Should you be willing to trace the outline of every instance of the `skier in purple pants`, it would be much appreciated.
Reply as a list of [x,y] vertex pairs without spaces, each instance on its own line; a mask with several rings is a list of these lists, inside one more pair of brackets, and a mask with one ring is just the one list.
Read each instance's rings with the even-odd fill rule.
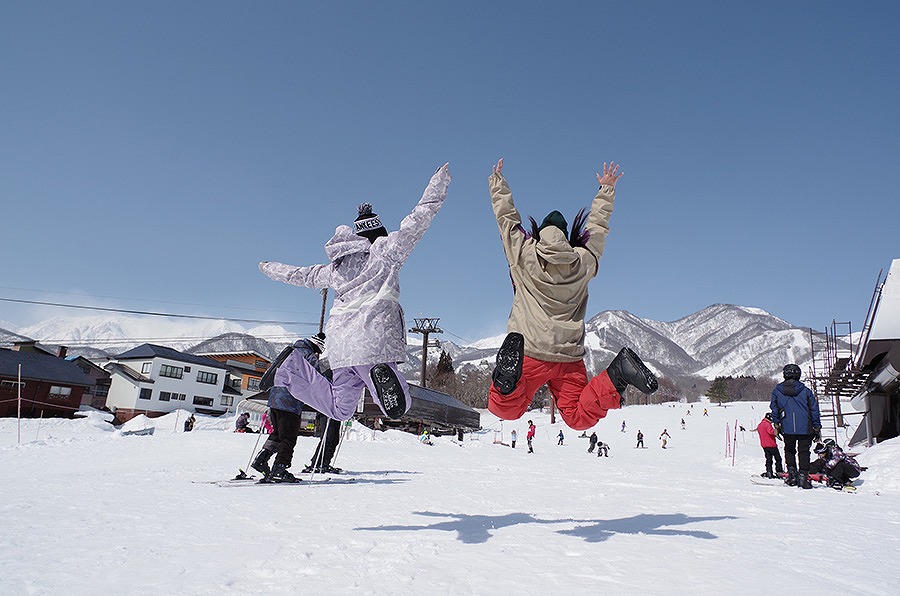
[[404,314],[400,303],[399,274],[401,268],[441,207],[451,179],[447,163],[436,170],[415,209],[402,220],[399,230],[388,233],[369,203],[360,204],[353,228],[345,225],[338,226],[333,237],[324,245],[330,263],[301,267],[272,262],[260,262],[259,269],[275,281],[317,289],[332,288],[336,293],[325,329],[333,380],[329,381],[301,357],[292,354],[277,368],[274,385],[286,387],[295,398],[333,419],[341,421],[351,419],[363,391],[366,387],[384,413],[391,419],[400,418],[411,406],[408,384],[396,367],[407,358]]

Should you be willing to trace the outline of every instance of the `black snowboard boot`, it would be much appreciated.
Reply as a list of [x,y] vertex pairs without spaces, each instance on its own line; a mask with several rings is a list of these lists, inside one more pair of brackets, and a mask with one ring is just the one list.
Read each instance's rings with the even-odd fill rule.
[[789,467],[787,472],[787,476],[784,481],[786,485],[791,486],[797,486],[798,484],[799,476],[798,471],[794,468]]
[[803,489],[813,489],[812,484],[808,476],[808,473],[804,471],[800,471],[798,475],[798,486]]
[[515,332],[511,332],[505,338],[496,356],[496,364],[492,376],[494,386],[501,395],[509,395],[514,391],[521,376],[524,356],[524,338],[522,334]]
[[400,419],[406,411],[406,399],[401,384],[393,370],[386,364],[377,364],[370,370],[370,375],[376,389],[377,396],[387,416],[392,419]]
[[265,449],[262,449],[252,463],[251,467],[262,474],[264,479],[270,472],[269,460],[273,454],[272,452]]
[[655,376],[631,349],[624,346],[606,369],[610,379],[620,395],[624,395],[624,391],[629,384],[646,394],[653,394],[658,388],[658,382]]
[[281,483],[298,483],[302,481],[293,475],[286,467],[289,467],[282,463],[275,463],[275,464],[270,473],[262,482]]

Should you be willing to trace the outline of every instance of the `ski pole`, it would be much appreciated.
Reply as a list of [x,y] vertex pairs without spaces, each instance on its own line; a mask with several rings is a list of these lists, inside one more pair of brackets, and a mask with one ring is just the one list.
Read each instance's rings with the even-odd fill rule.
[[[256,442],[247,464],[246,469],[249,469],[252,461],[255,454],[262,434],[262,428],[260,428]],[[243,473],[245,470],[239,470]]]
[[310,481],[312,481],[316,473],[316,470],[320,467],[324,457],[325,444],[327,440],[327,434],[331,421],[331,417],[326,417],[326,422],[324,430],[317,447],[317,455],[313,463],[313,467],[310,474]]
[[336,461],[338,455],[343,442],[343,440],[347,432],[347,426],[339,432],[339,441],[337,446],[335,452],[334,456],[332,458],[332,462]]

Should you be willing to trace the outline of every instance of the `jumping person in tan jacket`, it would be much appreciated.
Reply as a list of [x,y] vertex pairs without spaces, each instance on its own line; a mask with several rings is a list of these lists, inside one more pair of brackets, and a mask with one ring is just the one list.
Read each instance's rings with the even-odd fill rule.
[[530,233],[526,233],[503,173],[503,159],[499,159],[489,180],[491,199],[513,282],[514,298],[507,328],[508,333],[498,353],[489,395],[489,410],[502,419],[518,419],[524,414],[538,389],[547,384],[565,423],[576,431],[591,428],[611,409],[620,408],[624,389],[630,384],[645,393],[653,393],[658,385],[656,378],[632,350],[624,346],[605,371],[588,381],[584,358],[585,315],[588,297],[588,283],[596,275],[608,233],[617,180],[622,176],[616,163],[604,164],[602,174],[596,174],[600,187],[587,214],[583,208],[576,216],[570,234],[564,216],[557,210],[548,214],[540,225],[532,218]]

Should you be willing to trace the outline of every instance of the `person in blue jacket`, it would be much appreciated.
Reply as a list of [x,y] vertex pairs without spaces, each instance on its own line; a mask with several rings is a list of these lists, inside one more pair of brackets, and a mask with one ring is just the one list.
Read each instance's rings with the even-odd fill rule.
[[788,476],[785,482],[789,485],[804,488],[813,488],[808,477],[810,466],[810,448],[813,440],[821,440],[821,423],[818,402],[811,390],[800,381],[802,371],[797,364],[788,364],[783,369],[784,381],[774,388],[770,403],[773,425],[777,433],[782,434],[784,439],[784,453]]

